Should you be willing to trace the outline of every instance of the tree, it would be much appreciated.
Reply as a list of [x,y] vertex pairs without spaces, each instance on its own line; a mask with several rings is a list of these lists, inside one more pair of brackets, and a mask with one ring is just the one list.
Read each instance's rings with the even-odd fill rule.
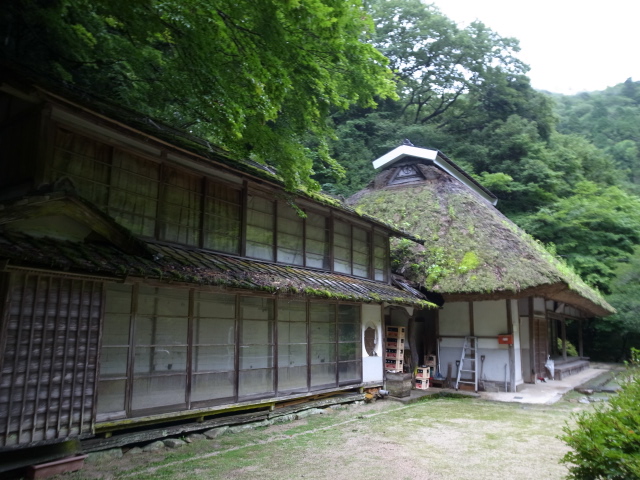
[[432,5],[427,5],[418,0],[370,0],[367,5],[376,27],[372,42],[390,61],[390,65],[398,79],[402,110],[406,122],[425,124],[444,114],[463,96],[483,87],[484,83],[497,72],[516,75],[526,72],[527,67],[513,55],[519,50],[517,39],[501,37],[480,22],[474,22],[462,29]]
[[640,243],[640,198],[626,193],[617,186],[601,187],[592,182],[586,181],[577,184],[574,194],[544,208],[522,220],[521,224],[526,230],[545,243],[555,243],[558,254],[563,256],[586,281],[606,293],[610,293],[610,282],[615,276],[615,270],[618,263],[627,259],[634,253],[634,247]]
[[372,107],[376,96],[383,98],[394,95],[394,85],[384,57],[370,44],[363,42],[372,25],[359,0],[296,0],[292,2],[235,0],[58,0],[45,2],[37,0],[8,0],[0,14],[0,34],[6,44],[2,54],[5,61],[16,62],[51,77],[103,95],[141,112],[202,136],[237,155],[276,165],[290,189],[299,184],[314,188],[310,153],[300,145],[303,136],[311,132],[319,141],[318,151],[324,162],[332,163],[326,148],[326,140],[331,131],[325,119],[332,109],[345,109],[352,105]]

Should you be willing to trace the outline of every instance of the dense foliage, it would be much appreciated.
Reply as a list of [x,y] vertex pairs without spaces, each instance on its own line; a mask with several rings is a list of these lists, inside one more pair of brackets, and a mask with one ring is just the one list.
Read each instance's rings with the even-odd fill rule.
[[336,167],[327,154],[325,144],[330,131],[325,120],[331,109],[344,109],[352,105],[367,107],[375,106],[374,97],[383,98],[394,95],[391,73],[386,67],[387,60],[370,44],[363,42],[372,25],[358,0],[299,0],[284,2],[273,0],[254,2],[247,0],[53,0],[6,0],[0,13],[0,36],[3,40],[2,58],[36,71],[38,75],[66,82],[112,99],[123,105],[197,134],[239,155],[276,165],[290,188],[297,185],[315,186],[310,179],[312,154],[300,144],[306,134],[314,134],[320,159],[331,167]]
[[577,480],[609,479],[614,480],[625,480],[640,477],[640,401],[640,375],[638,361],[640,351],[634,350],[634,358],[628,379],[621,384],[622,390],[607,403],[596,407],[594,412],[586,412],[576,416],[576,425],[563,427],[564,435],[560,438],[573,449],[565,455],[561,461],[569,467],[569,478]]

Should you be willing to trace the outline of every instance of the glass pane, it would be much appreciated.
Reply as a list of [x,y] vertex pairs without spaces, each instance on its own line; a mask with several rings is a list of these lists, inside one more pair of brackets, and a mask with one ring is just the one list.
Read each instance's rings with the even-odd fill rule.
[[241,297],[241,317],[244,319],[255,319],[272,320],[274,311],[274,302],[272,299],[257,297]]
[[182,372],[186,371],[186,354],[187,350],[186,346],[159,346],[155,347],[139,347],[135,348],[134,373],[168,373],[172,371]]
[[306,322],[306,302],[296,301],[291,301],[281,300],[278,305],[278,318],[280,321],[299,322]]
[[303,258],[302,245],[299,250],[291,250],[279,247],[278,246],[277,253],[277,261],[283,263],[295,265],[303,265]]
[[234,362],[235,350],[233,345],[227,346],[198,346],[193,348],[193,372],[220,371],[234,371]]
[[208,318],[204,319],[194,318],[193,344],[210,344],[233,345],[235,342],[235,319],[220,319]]
[[338,349],[339,354],[338,356],[340,361],[356,360],[361,358],[360,347],[360,342],[356,342],[352,343],[340,343]]
[[121,380],[100,380],[98,384],[97,407],[97,413],[103,413],[125,411],[125,379]]
[[202,401],[226,398],[233,398],[235,394],[234,389],[234,379],[235,375],[232,371],[227,373],[216,373],[198,374],[193,376],[193,381],[191,397],[191,401]]
[[311,365],[311,385],[312,387],[336,385],[336,366],[335,362],[330,364]]
[[273,322],[261,320],[242,320],[241,336],[240,341],[241,345],[260,344],[273,344]]
[[343,304],[338,306],[339,318],[340,323],[359,323],[360,317],[360,307],[357,305],[347,305]]
[[103,347],[101,351],[100,364],[100,379],[111,376],[127,376],[128,353],[129,349],[126,347]]
[[307,327],[306,322],[278,322],[278,344],[301,343],[307,343]]
[[164,376],[136,378],[133,384],[132,409],[137,410],[185,403],[186,379],[186,375],[174,375],[172,376]]
[[129,341],[129,329],[130,315],[105,314],[105,317],[103,327],[103,334],[102,345],[128,345]]
[[189,298],[188,291],[189,290],[147,287],[140,287],[140,291],[138,299],[138,313],[143,314],[168,316],[173,315],[186,317],[188,313]]
[[219,294],[215,294],[200,292],[196,292],[195,299],[195,315],[199,317],[224,318],[235,318],[235,303],[236,297],[233,295]]
[[334,342],[336,339],[335,323],[323,323],[311,322],[310,326],[311,334],[311,343],[322,342]]
[[298,367],[278,368],[278,393],[299,392],[303,392],[307,391],[307,367],[305,366]]
[[108,284],[107,289],[105,303],[105,313],[125,313],[127,314],[131,312],[131,304],[132,286],[128,285]]
[[278,352],[278,364],[279,368],[288,367],[307,366],[307,344],[303,345],[284,345],[279,347]]
[[204,244],[205,248],[210,248],[216,250],[232,253],[238,253],[239,251],[241,220],[241,194],[239,190],[221,185],[210,183],[208,186],[208,195],[205,200],[205,221]]
[[335,304],[325,303],[310,303],[310,320],[316,322],[335,322],[336,308]]
[[341,323],[338,326],[338,338],[340,342],[354,342],[358,340],[359,336],[359,329],[360,331],[359,325],[349,323],[345,324]]
[[246,248],[246,253],[248,257],[251,257],[264,260],[273,261],[274,257],[273,248],[271,244],[267,245],[252,242],[247,239]]
[[342,385],[345,382],[350,382],[359,383],[361,380],[361,361],[354,361],[352,362],[343,362],[339,363],[339,381]]
[[336,361],[336,353],[335,344],[317,344],[315,345],[311,345],[311,364],[313,365],[327,363],[332,363]]
[[239,372],[239,396],[274,394],[273,369],[256,369],[258,370],[243,371]]
[[135,341],[136,345],[183,345],[187,343],[187,334],[188,318],[146,317],[138,316],[136,322]]
[[244,346],[240,348],[240,369],[253,369],[270,368],[274,366],[273,347],[269,345],[254,345],[252,346]]

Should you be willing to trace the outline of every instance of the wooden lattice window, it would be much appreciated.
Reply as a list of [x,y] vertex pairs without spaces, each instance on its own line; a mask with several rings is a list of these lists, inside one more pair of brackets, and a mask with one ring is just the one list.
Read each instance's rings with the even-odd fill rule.
[[277,261],[295,265],[304,265],[304,219],[295,209],[283,202],[279,202],[277,214]]
[[0,376],[0,447],[5,447],[91,435],[93,430],[98,346],[103,286],[101,282],[30,274],[13,274],[10,278],[6,317],[0,335],[4,340]]
[[281,300],[278,305],[277,339],[278,353],[278,394],[283,394],[308,391],[308,361],[307,304],[303,301],[289,301]]
[[236,397],[235,382],[236,304],[236,296],[231,295],[196,292],[195,296],[192,359],[192,381],[191,398],[192,402],[232,400]]
[[163,196],[161,208],[161,219],[160,240],[190,245],[199,246],[201,227],[202,195],[202,178],[176,169],[166,168],[163,180]]
[[373,259],[374,279],[378,281],[388,281],[389,269],[388,237],[379,233],[375,233],[373,237],[374,240]]
[[111,153],[111,147],[99,142],[63,128],[58,128],[55,135],[53,159],[52,164],[52,181],[65,177],[72,181],[79,195],[86,199],[104,211],[107,211],[110,173]]
[[108,213],[118,222],[136,234],[153,237],[155,232],[159,185],[159,164],[136,156],[124,151],[114,150],[113,157],[109,196],[109,204]]
[[274,223],[275,205],[273,201],[266,198],[250,194],[247,201],[246,256],[273,261],[274,259]]
[[342,221],[334,220],[334,271],[353,275],[366,278],[370,277],[370,232]]
[[323,215],[308,211],[305,221],[305,265],[308,267],[326,269],[330,268],[329,256],[330,252],[329,229],[328,225],[329,219]]
[[205,214],[204,219],[203,246],[210,249],[233,254],[240,254],[240,248],[241,234],[242,190],[219,184],[209,183],[207,187],[207,193],[205,199]]
[[238,397],[254,397],[269,396],[275,394],[275,382],[274,371],[275,367],[274,350],[275,337],[274,332],[275,323],[274,312],[275,307],[273,299],[261,297],[240,297],[240,304],[239,347]]

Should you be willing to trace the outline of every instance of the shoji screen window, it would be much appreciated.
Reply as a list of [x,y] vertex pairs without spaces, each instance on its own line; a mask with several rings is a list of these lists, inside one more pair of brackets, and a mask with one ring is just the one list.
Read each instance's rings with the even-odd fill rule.
[[310,353],[311,363],[310,372],[312,389],[317,389],[335,386],[337,369],[336,360],[336,305],[323,303],[310,303],[309,307],[310,325]]
[[330,246],[329,237],[328,218],[322,215],[311,212],[306,212],[307,216],[305,220],[305,266],[310,267],[324,269],[328,270],[330,268],[329,259]]
[[161,208],[162,225],[160,239],[168,241],[190,245],[199,246],[200,236],[202,196],[201,192],[202,178],[179,170],[167,168],[164,174],[163,189],[163,196]]
[[308,391],[307,379],[308,367],[307,355],[308,351],[307,316],[306,302],[281,300],[278,305],[277,339],[278,337],[278,395],[283,394]]
[[356,305],[346,305],[342,304],[338,306],[338,359],[339,381],[340,385],[361,381],[362,361],[360,327],[360,307]]
[[373,263],[374,267],[374,279],[378,281],[388,281],[389,269],[388,256],[388,237],[382,234],[376,233],[374,237]]
[[275,393],[274,382],[274,299],[259,297],[240,297],[239,362],[239,397],[263,396]]
[[191,401],[195,402],[216,400],[231,399],[235,398],[235,349],[236,327],[236,296],[215,293],[196,292],[195,296],[193,328],[192,371],[192,380]]
[[334,271],[341,273],[351,274],[351,264],[352,260],[351,249],[351,227],[348,223],[336,220],[334,222]]
[[205,201],[204,232],[204,247],[214,250],[234,254],[238,254],[240,250],[241,228],[241,190],[223,185],[212,183],[208,183]]
[[353,261],[352,270],[352,274],[359,277],[369,278],[370,252],[370,236],[369,232],[363,229],[353,226],[352,231],[353,238],[352,242],[352,255]]
[[274,202],[266,198],[254,195],[248,195],[247,206],[246,251],[247,256],[270,261],[274,261],[274,217],[275,209]]
[[109,213],[114,219],[134,233],[150,237],[155,236],[155,232],[157,209],[157,203],[159,187],[159,164],[116,149],[113,154],[113,158],[111,178],[111,186],[109,194]]
[[132,286],[126,285],[111,284],[107,286],[105,305],[105,313],[102,334],[102,344],[100,358],[100,366],[98,390],[98,414],[112,414],[107,417],[125,416],[125,403],[126,385],[128,368],[129,344],[132,298]]
[[304,220],[297,211],[287,204],[279,201],[277,213],[277,261],[284,263],[296,265],[304,265],[303,247],[304,241]]
[[187,353],[187,344],[189,301],[188,290],[150,287],[141,286],[139,290],[134,341],[135,350],[132,410],[141,410],[186,404]]

